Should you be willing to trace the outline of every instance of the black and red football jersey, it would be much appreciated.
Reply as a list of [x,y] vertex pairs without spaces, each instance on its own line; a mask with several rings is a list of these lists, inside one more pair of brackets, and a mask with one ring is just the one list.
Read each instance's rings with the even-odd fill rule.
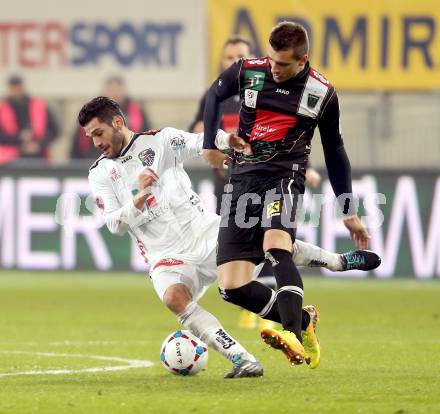
[[[219,76],[211,87],[209,92],[217,102],[221,102],[238,93],[241,100],[238,135],[252,144],[254,156],[246,156],[235,154],[233,174],[263,170],[303,170],[307,163],[311,148],[311,142],[315,127],[319,127],[324,151],[330,146],[334,148],[343,145],[339,125],[339,108],[337,94],[329,81],[307,63],[304,69],[296,76],[282,83],[274,82],[268,57],[244,59],[237,62]],[[214,140],[219,118],[217,106],[210,107],[213,100],[207,99],[207,107],[205,113],[205,137],[204,148],[215,148]]]

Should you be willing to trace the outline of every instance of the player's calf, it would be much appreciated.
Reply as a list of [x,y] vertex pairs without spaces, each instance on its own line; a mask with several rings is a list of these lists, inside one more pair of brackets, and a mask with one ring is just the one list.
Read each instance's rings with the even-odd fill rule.
[[[194,302],[192,302],[178,315],[178,321],[209,346],[213,348],[233,363],[233,370],[231,374],[228,378],[232,378],[248,376],[263,376],[263,370],[255,357],[246,350],[235,338],[230,335],[213,315]],[[240,364],[236,363],[240,359]]]

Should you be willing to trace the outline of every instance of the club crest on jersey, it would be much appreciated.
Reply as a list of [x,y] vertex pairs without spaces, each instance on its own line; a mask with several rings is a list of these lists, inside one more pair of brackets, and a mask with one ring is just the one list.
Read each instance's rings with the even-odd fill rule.
[[308,95],[307,102],[307,106],[312,109],[316,106],[320,98],[319,96],[312,94],[309,93]]
[[277,201],[267,204],[266,215],[267,219],[268,219],[274,216],[279,216],[281,213],[281,203],[278,199]]
[[147,149],[140,152],[138,156],[143,166],[152,166],[155,156],[155,152],[153,149],[149,148],[147,148]]
[[245,88],[247,89],[251,89],[256,91],[260,91],[263,89],[265,78],[265,73],[260,71],[246,70],[245,73]]

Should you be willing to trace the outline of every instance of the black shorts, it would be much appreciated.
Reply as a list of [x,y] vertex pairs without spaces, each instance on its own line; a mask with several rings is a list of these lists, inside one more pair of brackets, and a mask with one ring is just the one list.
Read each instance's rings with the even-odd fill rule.
[[231,176],[232,193],[223,195],[222,215],[218,239],[217,265],[236,260],[247,260],[257,264],[264,260],[263,244],[264,232],[270,229],[280,229],[289,233],[294,243],[296,234],[296,211],[301,206],[299,202],[304,191],[304,178],[302,174],[296,172],[289,175],[275,176],[268,174],[264,175],[240,174]]

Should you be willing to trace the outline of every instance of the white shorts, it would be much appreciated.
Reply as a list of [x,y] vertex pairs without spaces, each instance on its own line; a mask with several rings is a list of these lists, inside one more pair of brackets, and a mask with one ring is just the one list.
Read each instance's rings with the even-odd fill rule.
[[[203,296],[206,291],[217,279],[216,250],[218,230],[218,223],[214,223],[206,233],[205,248],[205,254],[197,260],[179,255],[175,257],[168,257],[154,263],[152,270],[150,272],[150,277],[153,283],[154,288],[160,299],[163,301],[164,294],[169,287],[176,284],[183,284],[188,287],[192,295],[192,300],[197,301]],[[262,268],[265,263],[261,263],[254,268],[253,279],[256,279]]]
[[193,301],[198,301],[206,291],[217,279],[216,252],[216,246],[218,229],[218,225],[214,225],[207,233],[205,254],[197,260],[193,258],[189,259],[181,255],[174,257],[165,258],[155,263],[150,273],[150,277],[156,292],[162,301],[166,290],[171,286],[175,284],[183,284],[188,287],[192,295]]

